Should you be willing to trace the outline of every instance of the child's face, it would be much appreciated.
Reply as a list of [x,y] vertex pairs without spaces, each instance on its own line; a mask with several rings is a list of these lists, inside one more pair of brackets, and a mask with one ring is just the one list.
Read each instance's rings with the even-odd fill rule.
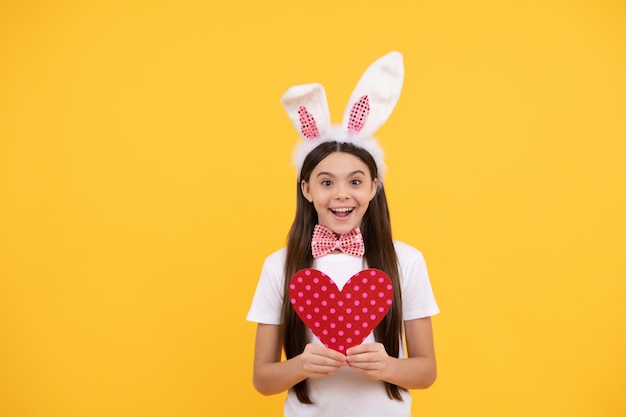
[[318,216],[319,224],[327,227],[337,234],[341,235],[350,231],[356,226],[360,226],[362,218],[367,210],[369,203],[375,196],[379,180],[371,178],[367,165],[360,159],[352,154],[341,152],[334,152],[321,161],[312,172],[308,182],[303,180],[301,184],[302,193],[307,200],[313,203]]

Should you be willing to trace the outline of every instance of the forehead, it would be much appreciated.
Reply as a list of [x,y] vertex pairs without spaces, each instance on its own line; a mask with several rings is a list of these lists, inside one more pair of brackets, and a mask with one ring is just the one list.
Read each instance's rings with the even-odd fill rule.
[[335,175],[340,175],[342,174],[347,175],[359,171],[368,174],[369,170],[366,164],[358,157],[349,153],[343,152],[333,152],[320,161],[313,171],[313,175],[320,172],[326,172]]

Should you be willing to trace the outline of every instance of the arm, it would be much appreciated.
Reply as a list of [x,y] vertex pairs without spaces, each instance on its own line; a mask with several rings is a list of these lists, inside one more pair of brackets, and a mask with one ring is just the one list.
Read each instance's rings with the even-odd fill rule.
[[299,382],[307,378],[319,378],[333,374],[341,367],[346,365],[346,359],[344,355],[322,346],[309,343],[302,354],[285,361],[281,361],[281,327],[277,325],[258,324],[256,336],[254,361],[253,384],[257,391],[264,395],[271,395],[280,393],[287,390]]
[[349,366],[368,375],[371,379],[382,380],[409,389],[422,389],[427,388],[433,384],[437,376],[431,320],[429,316],[427,318],[405,321],[405,328],[408,358],[401,359],[388,356],[382,343],[370,343],[352,347],[347,352],[347,358]]

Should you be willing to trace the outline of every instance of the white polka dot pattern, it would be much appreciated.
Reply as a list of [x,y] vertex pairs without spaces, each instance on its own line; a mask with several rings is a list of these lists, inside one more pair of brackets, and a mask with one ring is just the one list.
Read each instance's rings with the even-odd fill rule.
[[375,269],[367,269],[359,272],[352,276],[340,291],[330,277],[316,269],[308,268],[299,271],[293,276],[290,282],[289,293],[291,303],[297,314],[312,332],[327,347],[343,353],[350,347],[360,344],[375,328],[386,315],[392,303],[393,297],[393,288],[390,278],[382,271]]

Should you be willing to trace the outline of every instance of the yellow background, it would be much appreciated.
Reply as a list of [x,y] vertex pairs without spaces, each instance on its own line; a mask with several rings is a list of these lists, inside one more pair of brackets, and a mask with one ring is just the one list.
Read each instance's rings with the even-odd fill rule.
[[326,86],[333,121],[338,123],[352,88],[369,63],[392,49],[404,52],[406,71],[405,87],[396,109],[378,135],[388,155],[387,186],[395,236],[423,250],[442,312],[434,321],[440,378],[432,388],[414,393],[415,416],[625,416],[626,335],[626,3],[617,0],[557,1],[198,1],[0,2],[0,415],[4,417],[181,416],[281,416],[283,396],[262,397],[250,386],[254,325],[244,321],[264,257],[282,246],[293,215],[295,177],[289,156],[298,137],[278,99],[293,83],[320,82]]

